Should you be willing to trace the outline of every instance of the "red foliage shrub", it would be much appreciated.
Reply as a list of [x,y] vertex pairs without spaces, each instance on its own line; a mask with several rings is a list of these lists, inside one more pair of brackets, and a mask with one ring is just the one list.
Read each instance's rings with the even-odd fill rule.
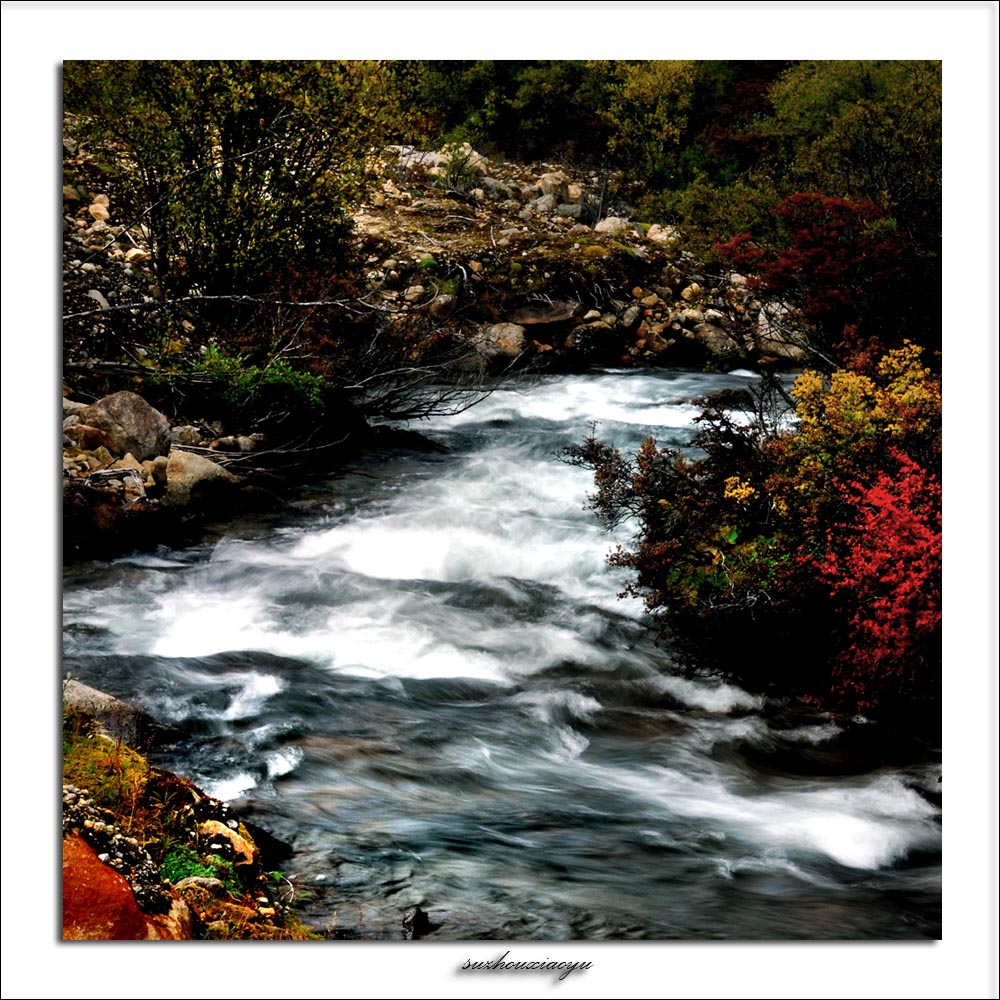
[[899,472],[878,471],[869,486],[856,483],[843,486],[844,497],[857,513],[852,524],[835,524],[828,530],[828,550],[816,566],[846,623],[847,635],[834,668],[834,696],[846,702],[855,701],[861,710],[877,707],[881,698],[928,687],[924,671],[938,669],[941,614],[941,488],[938,479],[901,453],[891,453]]
[[915,252],[908,239],[885,212],[872,202],[832,197],[814,193],[797,193],[786,198],[774,209],[788,238],[787,246],[759,247],[749,233],[738,234],[728,243],[716,244],[716,249],[737,267],[753,274],[752,287],[795,304],[819,353],[858,370],[870,369],[877,356],[901,337],[900,320],[909,308],[909,287],[915,274]]

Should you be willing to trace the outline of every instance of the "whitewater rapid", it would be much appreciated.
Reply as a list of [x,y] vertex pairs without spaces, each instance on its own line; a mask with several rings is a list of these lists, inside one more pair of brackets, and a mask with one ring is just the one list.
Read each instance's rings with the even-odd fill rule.
[[64,583],[65,668],[88,683],[138,703],[183,734],[157,758],[222,798],[237,799],[247,815],[294,848],[286,868],[311,894],[302,911],[315,926],[397,938],[403,911],[417,904],[429,912],[441,938],[713,937],[938,937],[940,930],[940,760],[936,748],[894,745],[888,754],[874,725],[842,725],[801,705],[767,698],[708,672],[682,672],[650,630],[639,601],[618,599],[626,578],[606,564],[610,547],[630,540],[627,524],[609,537],[584,507],[591,478],[557,457],[596,423],[599,437],[632,449],[648,434],[677,447],[690,446],[699,395],[751,381],[749,371],[720,375],[671,371],[535,377],[501,390],[470,410],[415,426],[446,450],[374,454],[314,489],[280,515],[234,525],[224,538],[193,547],[71,567]]

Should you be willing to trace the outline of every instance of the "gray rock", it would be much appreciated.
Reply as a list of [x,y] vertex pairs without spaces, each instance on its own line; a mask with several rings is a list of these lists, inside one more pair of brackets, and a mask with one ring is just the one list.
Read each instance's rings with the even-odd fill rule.
[[441,294],[432,299],[428,307],[428,311],[431,317],[435,319],[445,319],[454,309],[456,301],[456,297],[451,294]]
[[569,199],[568,180],[562,172],[551,172],[542,175],[539,179],[538,184],[538,189],[543,195],[554,195],[558,202],[565,202]]
[[191,886],[203,889],[209,892],[214,898],[223,898],[228,896],[224,883],[220,880],[212,877],[204,876],[188,876],[174,883],[174,887],[179,890]]
[[785,303],[772,303],[762,307],[759,313],[754,338],[756,348],[760,354],[785,360],[794,364],[806,364],[810,359],[806,337],[795,325],[794,311]]
[[544,194],[533,201],[528,206],[537,214],[551,214],[556,211],[558,204],[558,200],[556,196],[552,194]]
[[181,425],[171,428],[170,433],[170,438],[173,443],[181,445],[192,446],[198,446],[203,439],[202,435],[198,428],[192,425]]
[[730,335],[720,328],[707,323],[701,323],[694,327],[693,334],[695,338],[706,350],[712,356],[716,358],[727,359],[739,352],[740,346]]
[[500,357],[513,359],[521,354],[526,348],[525,327],[512,323],[498,323],[485,327],[472,337],[470,342],[477,352],[487,359]]
[[676,229],[671,226],[662,226],[658,224],[653,224],[645,234],[650,241],[663,243],[672,242],[678,239],[679,235]]
[[139,742],[144,725],[148,720],[139,709],[108,694],[84,684],[74,679],[68,679],[63,683],[63,703],[71,709],[93,718],[100,726],[105,735],[114,741],[134,745]]
[[501,201],[516,199],[520,196],[520,189],[505,183],[489,176],[484,176],[480,182],[481,186],[486,194],[492,198]]
[[693,308],[686,308],[676,314],[676,319],[684,325],[693,327],[705,322],[705,317],[703,311]]
[[580,353],[587,357],[604,358],[613,352],[616,342],[613,328],[599,320],[575,327],[566,338],[564,346],[567,351]]
[[239,490],[241,483],[238,478],[208,458],[176,449],[170,449],[166,470],[166,494],[162,502],[165,507],[176,508],[211,506],[231,498]]
[[623,313],[621,319],[621,325],[627,329],[635,325],[639,320],[642,314],[642,308],[637,304],[632,304]]
[[614,216],[609,216],[596,224],[594,228],[594,232],[612,234],[617,233],[629,228],[629,223],[624,219]]
[[122,455],[131,452],[139,461],[167,453],[170,445],[169,425],[165,417],[139,396],[130,392],[118,392],[104,398],[78,413],[81,422],[104,432],[110,442],[107,446],[112,453]]
[[556,210],[558,216],[575,220],[580,220],[584,210],[581,204],[564,203],[559,205]]

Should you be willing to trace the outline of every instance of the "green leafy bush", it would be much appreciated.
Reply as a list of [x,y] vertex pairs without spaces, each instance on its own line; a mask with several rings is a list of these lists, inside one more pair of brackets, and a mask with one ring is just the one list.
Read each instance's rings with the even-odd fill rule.
[[279,357],[272,357],[262,366],[250,364],[245,356],[229,356],[216,345],[210,345],[196,369],[217,381],[220,397],[236,410],[251,411],[259,407],[264,402],[283,398],[299,408],[317,408],[322,405],[325,381],[321,376],[294,368],[289,362]]
[[84,148],[114,169],[120,208],[146,229],[153,254],[152,267],[166,292],[177,295],[196,287],[209,294],[266,292],[274,265],[334,269],[345,257],[347,228],[345,210],[362,197],[371,149],[388,140],[398,119],[391,78],[383,64],[366,62],[140,61],[105,62],[67,62],[64,67],[64,98],[72,130]]
[[190,846],[183,844],[178,844],[171,847],[163,857],[160,867],[162,877],[174,884],[185,878],[192,877],[207,877],[217,879],[223,883],[228,893],[235,898],[240,898],[244,891],[234,872],[232,864],[220,858],[213,857],[203,858]]

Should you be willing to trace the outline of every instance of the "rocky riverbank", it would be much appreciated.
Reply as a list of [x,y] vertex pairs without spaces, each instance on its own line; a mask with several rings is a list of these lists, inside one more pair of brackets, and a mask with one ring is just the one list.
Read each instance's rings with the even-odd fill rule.
[[138,736],[141,713],[132,707],[71,679],[64,686],[63,743],[63,939],[68,940],[308,939],[313,936],[294,917],[290,905],[295,887],[276,870],[277,851],[261,849],[253,832],[233,814],[228,805],[210,797],[188,781],[154,767],[122,738]]
[[[470,348],[471,361],[492,368],[584,368],[593,364],[649,364],[674,366],[799,365],[806,359],[800,334],[791,330],[786,311],[764,308],[744,276],[697,259],[686,247],[683,234],[672,227],[631,222],[627,206],[608,206],[602,196],[608,178],[551,164],[491,163],[467,146],[438,152],[391,146],[370,165],[377,180],[373,196],[352,217],[356,249],[362,266],[365,310],[381,312],[392,323],[404,323],[418,315]],[[67,149],[64,172],[76,181],[64,187],[64,310],[68,342],[98,346],[117,336],[108,320],[130,314],[136,324],[158,324],[155,307],[165,294],[151,270],[152,254],[147,229],[122,217],[108,194],[91,190],[100,181],[86,155]],[[198,335],[198,316],[194,313],[171,336],[166,349],[181,353]],[[80,348],[75,371],[97,370],[106,359]]]
[[766,308],[754,295],[745,276],[700,261],[686,248],[683,234],[674,227],[630,222],[627,205],[608,206],[602,197],[608,178],[551,164],[492,163],[467,146],[427,153],[408,147],[390,147],[377,165],[382,188],[353,220],[365,254],[369,287],[383,306],[406,311],[425,309],[431,316],[459,318],[465,334],[488,364],[498,358],[536,367],[585,368],[594,364],[692,366],[724,369],[742,365],[796,366],[807,360],[800,334],[789,331],[786,313]]
[[[737,367],[801,365],[807,359],[798,334],[787,330],[787,313],[763,306],[742,274],[708,268],[685,249],[682,235],[670,227],[629,222],[626,206],[607,206],[602,197],[607,178],[546,164],[491,163],[466,145],[432,153],[392,146],[371,167],[379,179],[374,195],[353,217],[357,256],[362,263],[364,308],[379,312],[389,329],[416,323],[457,345],[455,376],[472,380],[518,370],[581,370],[601,366],[666,365],[726,370]],[[182,544],[193,539],[206,521],[279,504],[284,480],[275,467],[304,464],[319,472],[359,448],[387,442],[384,425],[374,436],[362,411],[348,397],[324,405],[324,428],[222,421],[189,386],[185,397],[172,391],[173,421],[134,392],[94,393],[124,382],[139,390],[152,378],[154,402],[164,395],[144,348],[133,346],[125,360],[108,361],[124,321],[156,331],[163,292],[150,269],[152,254],[145,228],[119,219],[110,195],[91,190],[99,178],[85,154],[67,148],[64,200],[64,305],[67,353],[75,359],[65,373],[63,408],[64,553],[68,559],[101,557],[157,544]],[[189,352],[200,336],[194,311],[160,349]]]

